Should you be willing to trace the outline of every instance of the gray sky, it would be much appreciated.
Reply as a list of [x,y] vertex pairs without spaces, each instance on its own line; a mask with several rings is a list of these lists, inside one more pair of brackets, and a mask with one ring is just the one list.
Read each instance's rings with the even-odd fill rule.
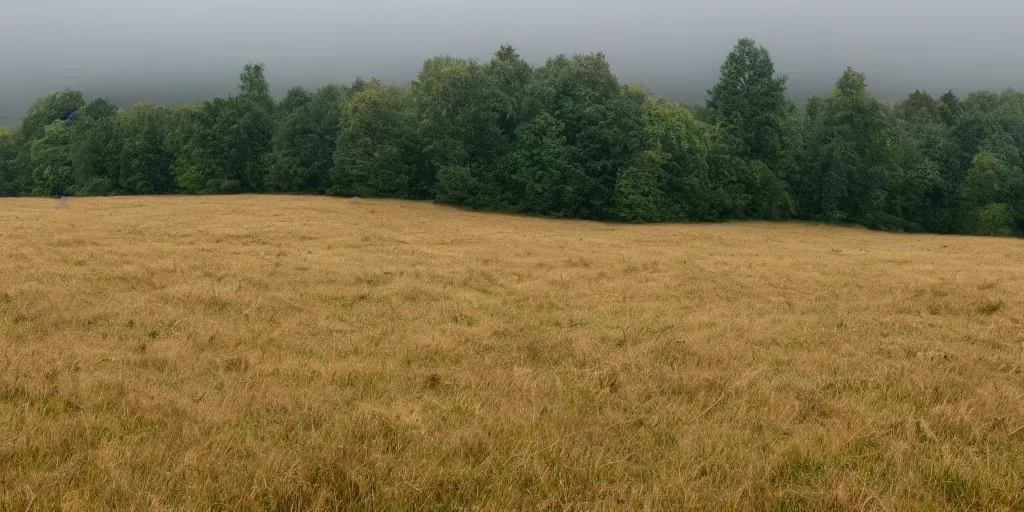
[[752,37],[771,50],[779,71],[789,74],[791,93],[797,101],[812,93],[826,93],[847,64],[867,73],[871,88],[883,99],[896,99],[917,88],[933,91],[1024,87],[1024,5],[1012,0],[975,0],[967,4],[941,0],[862,0],[853,4],[814,0],[732,0],[695,2],[663,0],[430,0],[4,0],[0,15],[0,124],[16,125],[33,99],[64,87],[80,88],[89,97],[106,96],[124,105],[144,98],[159,103],[179,104],[233,92],[239,70],[248,61],[265,61],[271,86],[278,95],[293,85],[311,86],[373,75],[394,83],[411,80],[425,59],[438,54],[486,58],[503,43],[510,43],[535,65],[558,53],[605,51],[621,80],[646,84],[658,93],[689,103],[701,101],[705,91],[715,82],[720,61],[740,37]]

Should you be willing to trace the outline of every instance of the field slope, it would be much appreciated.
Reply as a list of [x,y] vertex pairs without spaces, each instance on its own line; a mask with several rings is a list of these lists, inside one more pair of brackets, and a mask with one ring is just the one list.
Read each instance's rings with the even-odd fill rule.
[[404,510],[515,509],[594,510],[765,509],[911,510],[1024,508],[1024,240],[902,235],[803,224],[615,225],[474,213],[423,203],[306,197],[238,196],[75,199],[66,209],[44,199],[0,200],[0,509],[275,510],[344,509]]

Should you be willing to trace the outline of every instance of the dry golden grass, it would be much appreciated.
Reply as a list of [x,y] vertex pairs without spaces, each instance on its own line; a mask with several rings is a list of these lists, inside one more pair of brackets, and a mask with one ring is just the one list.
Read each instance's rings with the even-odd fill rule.
[[75,199],[68,209],[41,199],[0,200],[0,509],[273,510],[356,509],[393,510],[553,510],[806,509],[861,510],[1024,509],[1024,240],[890,234],[801,224],[613,225],[472,213],[423,203],[245,196]]

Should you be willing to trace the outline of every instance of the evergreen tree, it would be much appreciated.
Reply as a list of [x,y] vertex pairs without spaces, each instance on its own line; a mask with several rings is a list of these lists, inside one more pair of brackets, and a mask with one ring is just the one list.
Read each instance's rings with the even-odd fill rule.
[[268,156],[272,150],[272,143],[275,129],[274,118],[275,105],[269,90],[269,85],[264,76],[264,64],[246,64],[240,76],[239,94],[234,104],[235,127],[237,131],[238,159],[233,165],[245,191],[258,191],[262,190]]
[[785,153],[791,149],[789,142],[784,139],[785,131],[783,127],[791,114],[791,104],[786,97],[787,76],[776,74],[774,64],[767,49],[750,39],[742,39],[730,53],[721,67],[721,79],[708,93],[707,106],[719,116],[737,146],[734,151],[736,155],[749,160],[759,160],[784,178],[787,165]]
[[809,149],[806,173],[810,175],[810,186],[819,190],[813,213],[831,222],[855,222],[873,226],[878,224],[878,201],[880,197],[883,167],[886,163],[886,115],[882,105],[867,91],[865,75],[849,68],[838,81],[836,90],[822,102],[813,104],[813,119],[808,136]]
[[793,214],[786,178],[795,170],[796,142],[790,123],[795,116],[795,108],[786,97],[787,76],[776,74],[774,64],[767,49],[750,39],[742,39],[727,57],[721,68],[721,79],[708,93],[707,106],[722,122],[729,137],[733,155],[752,163],[739,165],[737,169],[751,173],[741,178],[745,186],[744,194],[750,197],[747,210],[741,215],[763,218],[787,217]]

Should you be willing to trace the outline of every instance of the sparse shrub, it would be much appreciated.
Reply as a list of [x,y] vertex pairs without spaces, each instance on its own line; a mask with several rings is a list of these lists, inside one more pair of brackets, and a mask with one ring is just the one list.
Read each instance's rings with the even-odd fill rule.
[[235,194],[240,193],[242,189],[240,180],[223,180],[221,184],[221,193],[226,194]]
[[479,187],[475,174],[471,168],[464,166],[448,166],[439,170],[437,174],[436,199],[441,202],[452,204],[468,204],[477,193]]
[[975,215],[975,230],[974,234],[986,236],[1013,236],[1012,224],[1012,220],[1008,206],[1001,203],[993,203],[980,208]]
[[1002,309],[1005,303],[1001,300],[991,300],[985,302],[978,307],[978,312],[985,315],[990,315],[994,314]]
[[204,191],[207,194],[236,194],[241,192],[241,184],[239,180],[211,179],[207,181]]

